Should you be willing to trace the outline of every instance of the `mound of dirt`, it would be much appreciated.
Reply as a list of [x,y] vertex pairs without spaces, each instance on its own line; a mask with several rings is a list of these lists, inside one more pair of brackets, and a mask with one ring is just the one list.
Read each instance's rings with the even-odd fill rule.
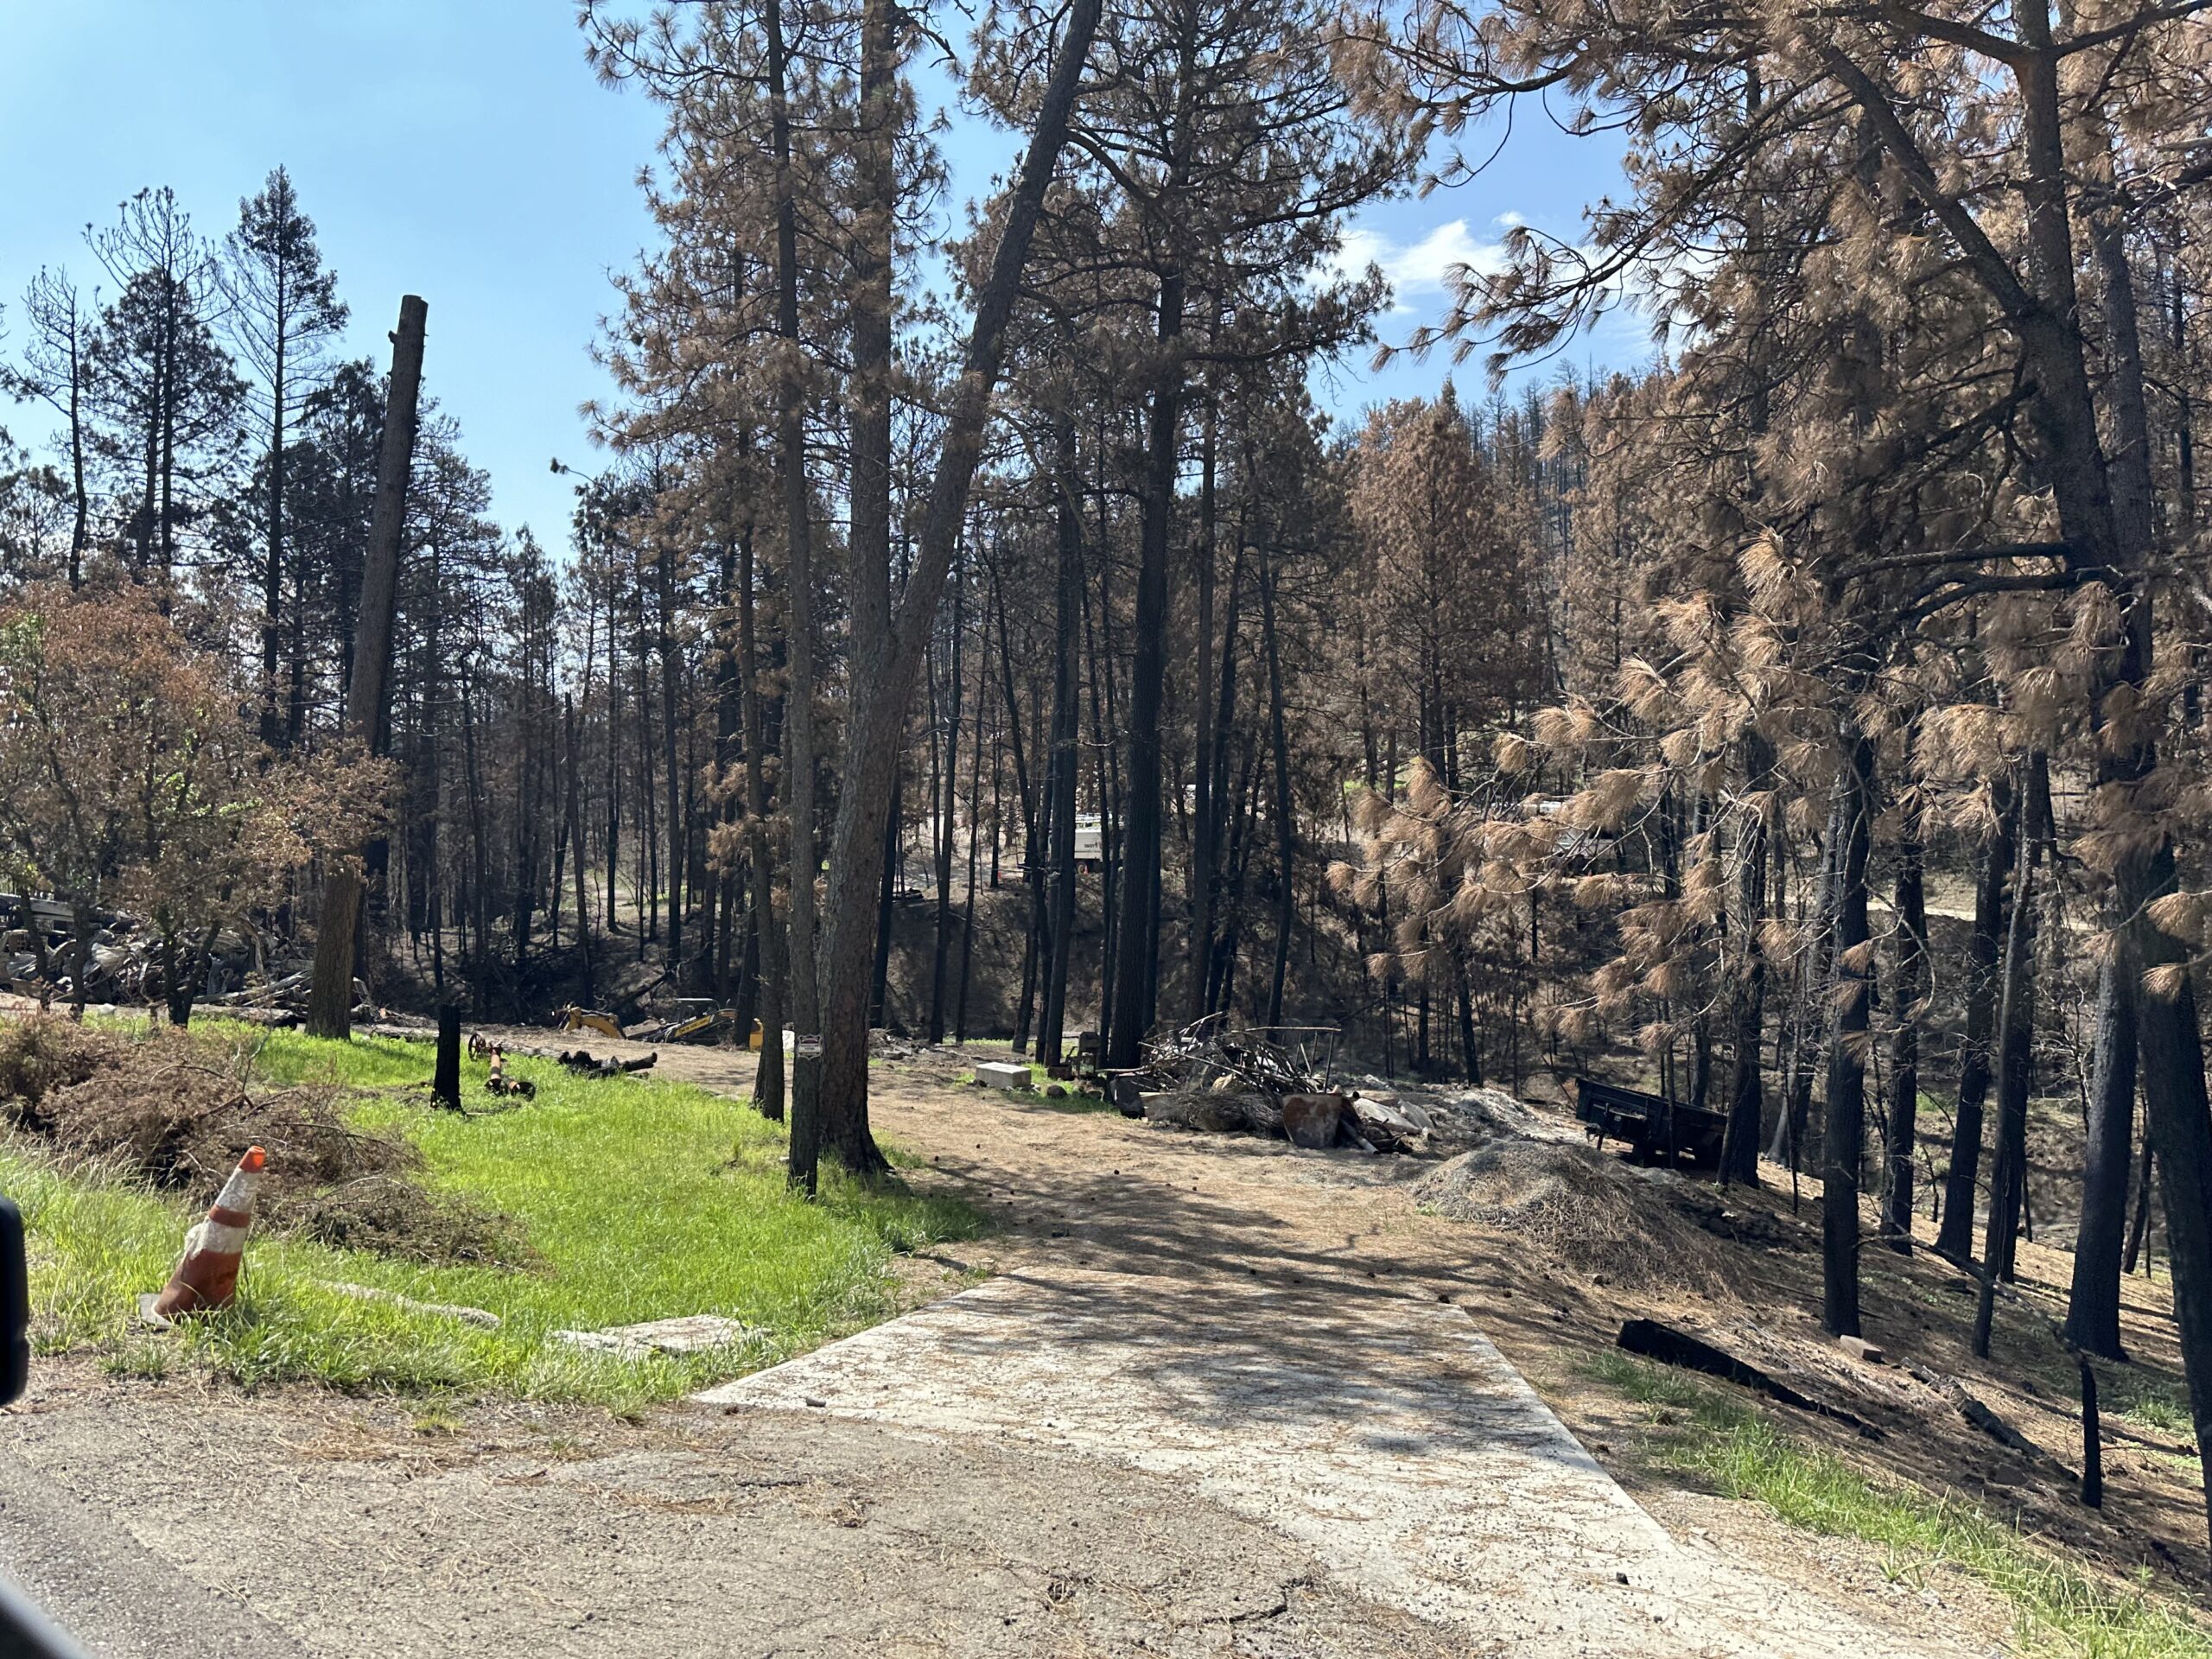
[[1575,1272],[1624,1289],[1679,1289],[1703,1294],[1738,1294],[1737,1270],[1726,1248],[1686,1212],[1673,1189],[1684,1185],[1679,1177],[1637,1169],[1573,1143],[1522,1138],[1503,1138],[1447,1161],[1412,1189],[1416,1203],[1428,1211],[1522,1238]]
[[184,1193],[194,1204],[210,1201],[248,1146],[261,1145],[270,1155],[257,1207],[260,1224],[338,1246],[364,1248],[435,1262],[500,1262],[526,1257],[528,1249],[513,1221],[423,1187],[420,1152],[401,1136],[357,1130],[344,1121],[343,1090],[319,1086],[249,1090],[219,1048],[183,1033],[162,1029],[134,1037],[50,1016],[0,1024],[0,1117],[68,1159],[115,1169],[152,1187]]

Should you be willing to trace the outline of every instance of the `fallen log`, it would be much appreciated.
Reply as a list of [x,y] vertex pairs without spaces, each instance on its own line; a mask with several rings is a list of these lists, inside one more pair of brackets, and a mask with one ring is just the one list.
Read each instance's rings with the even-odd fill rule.
[[2021,1293],[2017,1286],[2004,1284],[1983,1263],[1940,1250],[1938,1256],[1976,1281],[1980,1288],[1975,1332],[1975,1352],[1987,1358],[1989,1326],[1997,1297],[2000,1293],[2036,1316],[2059,1346],[2075,1362],[2079,1381],[2081,1438],[2083,1450],[2083,1471],[2075,1478],[2056,1459],[2048,1459],[2051,1465],[2078,1482],[2077,1497],[2087,1507],[2101,1508],[2103,1493],[2101,1444],[2102,1432],[2094,1370],[2089,1355],[2075,1343],[2061,1324]]
[[649,1070],[657,1064],[658,1052],[639,1058],[626,1059],[613,1055],[601,1058],[583,1049],[572,1052],[563,1051],[557,1057],[559,1064],[568,1070],[583,1076],[613,1077]]
[[2100,1433],[2105,1439],[2133,1444],[2167,1455],[2191,1459],[2198,1457],[2198,1447],[2193,1443],[2174,1442],[2129,1429],[2122,1426],[2100,1421]]
[[1654,1320],[1637,1319],[1623,1323],[1616,1344],[1625,1351],[1730,1381],[1798,1409],[1830,1419],[1871,1440],[1883,1439],[1881,1431],[1848,1411],[1808,1396],[1766,1372],[1697,1337]]
[[2078,1484],[2080,1479],[2064,1464],[2027,1439],[2016,1427],[1964,1388],[1957,1379],[1909,1358],[1899,1363],[1909,1374],[1944,1396],[1965,1421],[1992,1440],[2030,1462],[2054,1471]]

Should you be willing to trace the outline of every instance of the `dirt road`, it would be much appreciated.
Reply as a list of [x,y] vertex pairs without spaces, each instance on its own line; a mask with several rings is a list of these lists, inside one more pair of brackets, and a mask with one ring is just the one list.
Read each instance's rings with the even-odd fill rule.
[[[1014,1312],[995,1350],[960,1330],[979,1303],[946,1305],[856,1339],[891,1368],[896,1410],[830,1398],[853,1376],[853,1357],[830,1349],[709,1405],[678,1404],[629,1423],[586,1411],[499,1404],[449,1411],[296,1391],[249,1400],[189,1381],[112,1382],[86,1363],[45,1363],[32,1396],[0,1426],[0,1564],[105,1652],[126,1656],[853,1654],[1386,1656],[1986,1652],[1993,1609],[1900,1588],[1847,1548],[1807,1543],[1713,1499],[1669,1513],[1674,1536],[1634,1509],[1495,1355],[1541,1356],[1567,1293],[1412,1207],[1409,1162],[1179,1134],[954,1087],[962,1060],[929,1058],[880,1073],[879,1130],[922,1162],[912,1178],[963,1192],[990,1209],[1002,1230],[951,1261],[997,1274],[979,1306]],[[1103,1393],[1227,1357],[1260,1382],[1301,1377],[1325,1400],[1272,1413],[1217,1389],[1214,1420],[1170,1394],[1113,1416],[1115,1445],[1099,1438]],[[663,1071],[741,1093],[750,1063],[712,1050],[664,1050]],[[1562,1495],[1596,1503],[1582,1560],[1497,1541],[1558,1540]],[[1366,1442],[1313,1427],[1360,1401],[1382,1428]],[[1554,1482],[1515,1491],[1498,1459],[1519,1435],[1515,1458]],[[1068,1287],[1089,1287],[1088,1332],[1067,1325]],[[1337,1460],[1318,1487],[1295,1458]],[[1055,1382],[1051,1366],[1072,1351],[1090,1357]]]

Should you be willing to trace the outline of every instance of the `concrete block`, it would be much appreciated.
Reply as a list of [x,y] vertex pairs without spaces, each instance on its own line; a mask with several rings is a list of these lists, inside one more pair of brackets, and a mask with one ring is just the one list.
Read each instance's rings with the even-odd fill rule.
[[1027,1090],[1032,1087],[1033,1068],[1027,1065],[992,1062],[979,1064],[976,1068],[976,1081],[984,1086],[1002,1090]]

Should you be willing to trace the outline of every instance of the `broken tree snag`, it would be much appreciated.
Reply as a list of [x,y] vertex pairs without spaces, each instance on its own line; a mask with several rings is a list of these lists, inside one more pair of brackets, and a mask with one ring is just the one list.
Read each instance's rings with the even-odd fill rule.
[[1637,1319],[1623,1323],[1616,1344],[1625,1351],[1730,1381],[1801,1410],[1830,1419],[1872,1440],[1882,1438],[1880,1431],[1848,1411],[1808,1396],[1755,1366],[1691,1334],[1649,1319]]
[[432,1093],[436,1103],[453,1110],[461,1110],[460,1073],[461,1028],[461,1012],[458,1005],[449,1003],[440,1006]]
[[2083,1465],[2079,1490],[2080,1500],[2085,1507],[2101,1509],[2103,1492],[2099,1401],[2094,1371],[2086,1353],[2076,1351],[2075,1357],[2080,1376],[2081,1420],[2083,1441]]
[[[385,745],[389,673],[408,488],[417,428],[427,303],[417,296],[403,296],[394,348],[378,474],[355,626],[354,652],[344,708],[344,734],[365,755],[381,752]],[[308,1029],[317,1037],[350,1038],[356,935],[363,892],[362,861],[366,849],[358,845],[334,850],[326,865],[307,1014]]]

